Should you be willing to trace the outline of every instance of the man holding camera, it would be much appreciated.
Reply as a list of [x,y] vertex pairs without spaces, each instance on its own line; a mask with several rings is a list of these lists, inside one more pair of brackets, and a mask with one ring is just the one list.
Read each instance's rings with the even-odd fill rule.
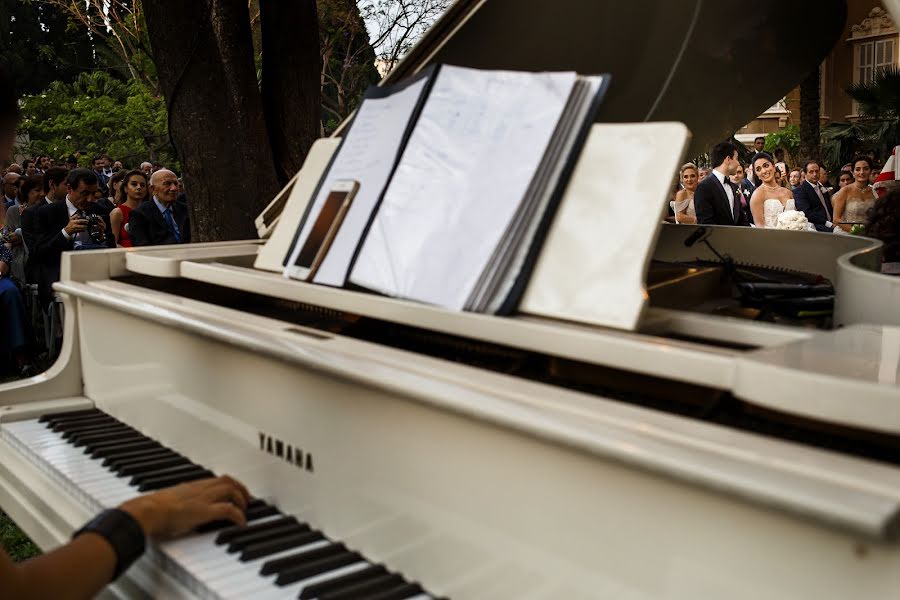
[[60,279],[60,261],[62,252],[70,250],[83,250],[95,248],[115,248],[114,236],[105,233],[111,230],[108,213],[92,201],[98,190],[98,180],[96,174],[87,169],[74,169],[67,175],[66,184],[67,195],[64,202],[57,202],[40,206],[35,215],[35,228],[37,236],[36,257],[38,271],[39,299],[43,307],[52,300],[52,284]]

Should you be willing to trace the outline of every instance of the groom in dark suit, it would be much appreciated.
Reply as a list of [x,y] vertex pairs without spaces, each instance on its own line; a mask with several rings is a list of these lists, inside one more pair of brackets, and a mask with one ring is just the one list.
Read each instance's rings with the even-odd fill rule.
[[795,209],[804,213],[810,223],[814,224],[817,230],[821,232],[829,232],[833,231],[831,194],[819,183],[820,173],[820,166],[816,160],[809,160],[804,164],[803,169],[805,180],[794,191]]
[[177,176],[171,171],[162,169],[153,173],[150,179],[151,199],[145,201],[131,212],[128,225],[128,232],[134,246],[160,245],[190,243],[192,237],[187,205],[176,201],[179,194]]
[[737,171],[740,164],[738,160],[738,152],[736,146],[730,142],[721,142],[713,147],[710,152],[710,164],[714,166],[709,175],[697,187],[694,197],[694,205],[698,224],[713,224],[718,225],[745,226],[749,225],[746,214],[741,210],[740,195],[730,179]]

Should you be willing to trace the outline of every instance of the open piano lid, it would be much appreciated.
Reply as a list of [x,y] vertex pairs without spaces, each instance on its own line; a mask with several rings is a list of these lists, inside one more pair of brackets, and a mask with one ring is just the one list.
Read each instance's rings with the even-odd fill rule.
[[[779,100],[824,60],[839,38],[848,15],[846,0],[821,0],[812,12],[803,0],[758,0],[750,5],[740,0],[711,2],[700,0],[644,0],[635,2],[575,0],[457,0],[398,65],[385,78],[383,83],[394,83],[435,62],[476,68],[546,71],[571,70],[586,74],[610,73],[613,81],[598,114],[597,122],[680,121],[694,134],[689,157],[705,152],[710,145],[728,137]],[[804,13],[802,28],[784,15]]]

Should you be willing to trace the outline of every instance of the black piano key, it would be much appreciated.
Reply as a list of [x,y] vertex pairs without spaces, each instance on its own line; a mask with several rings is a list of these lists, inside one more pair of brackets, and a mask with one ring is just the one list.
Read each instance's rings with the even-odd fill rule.
[[86,409],[75,411],[47,414],[43,415],[37,420],[41,423],[53,422],[67,418],[71,419],[91,415],[104,415],[105,413],[95,408],[90,409]]
[[56,433],[61,433],[62,439],[70,439],[76,436],[81,436],[120,430],[124,429],[134,431],[132,428],[124,424],[116,422],[106,422],[104,423],[94,423],[81,427],[74,427],[55,429]]
[[285,524],[277,527],[255,532],[251,534],[238,536],[229,543],[227,550],[229,553],[240,552],[247,548],[248,546],[282,537],[288,535],[299,533],[303,533],[309,531],[309,525],[294,522]]
[[93,448],[85,451],[93,458],[99,458],[104,457],[114,452],[121,450],[135,450],[155,448],[160,449],[164,448],[160,444],[148,439],[147,440],[123,442],[117,441],[94,445]]
[[393,589],[374,594],[366,597],[366,600],[404,600],[423,593],[423,589],[420,584],[412,583],[405,583]]
[[138,491],[143,492],[156,490],[186,482],[210,477],[214,477],[213,472],[198,467],[197,471],[187,471],[180,474],[159,477],[147,480],[139,486]]
[[326,572],[364,560],[357,552],[346,551],[341,553],[310,563],[281,571],[277,576],[275,582],[277,586],[282,587]]
[[187,463],[175,466],[150,468],[144,470],[133,476],[130,482],[131,485],[139,485],[149,480],[170,476],[176,476],[181,473],[186,473],[203,468],[188,461]]
[[140,439],[144,437],[138,432],[126,426],[117,426],[105,430],[75,433],[67,438],[68,441],[77,447],[81,447],[94,442],[109,439],[121,439],[129,437]]
[[388,573],[378,576],[372,577],[341,589],[319,595],[319,600],[354,600],[360,598],[367,598],[371,595],[391,590],[401,586],[407,583],[401,575],[395,574]]
[[308,544],[326,539],[319,531],[310,531],[307,529],[288,534],[281,537],[262,542],[251,544],[244,548],[239,558],[240,562],[246,562],[255,560],[294,548],[299,548]]
[[275,506],[262,503],[254,507],[252,501],[245,512],[248,521],[256,520],[264,517],[273,516],[279,514],[280,512]]
[[337,578],[328,580],[323,582],[304,587],[298,596],[299,600],[310,600],[323,597],[330,593],[342,591],[361,582],[365,582],[389,574],[388,570],[383,565],[373,565]]
[[216,536],[215,543],[217,545],[229,544],[233,541],[243,536],[250,535],[289,524],[298,523],[296,517],[286,516],[281,518],[254,525],[234,526],[222,531]]
[[133,450],[116,451],[114,450],[105,454],[102,465],[106,467],[112,468],[121,464],[136,460],[144,460],[172,455],[174,452],[166,448],[157,448]]
[[85,447],[88,451],[92,450],[94,446],[108,442],[128,440],[135,441],[139,440],[143,437],[135,432],[127,430],[81,437],[76,440],[74,439],[69,441],[76,447]]
[[98,416],[94,417],[86,417],[81,419],[69,421],[62,421],[54,423],[48,423],[48,428],[56,432],[63,432],[101,425],[119,424],[119,421],[107,416]]
[[327,546],[294,554],[278,559],[268,561],[261,566],[260,575],[265,576],[271,575],[292,568],[315,562],[321,559],[346,552],[348,548],[342,543],[335,543]]
[[171,456],[131,462],[126,462],[111,470],[122,477],[133,476],[153,470],[157,470],[162,468],[179,466],[192,463],[186,458],[174,454]]
[[[252,499],[244,512],[247,523],[266,517],[280,514],[277,508],[259,499]],[[202,525],[193,530],[197,533],[208,533],[224,529],[236,525],[232,521],[224,520],[217,520]]]

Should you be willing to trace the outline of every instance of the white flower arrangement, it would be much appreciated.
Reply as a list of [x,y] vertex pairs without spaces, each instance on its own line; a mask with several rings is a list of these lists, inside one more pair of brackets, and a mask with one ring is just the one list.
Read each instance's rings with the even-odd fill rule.
[[809,222],[805,215],[802,211],[790,210],[786,210],[778,215],[777,220],[776,229],[780,229],[796,231],[805,231],[809,229]]

